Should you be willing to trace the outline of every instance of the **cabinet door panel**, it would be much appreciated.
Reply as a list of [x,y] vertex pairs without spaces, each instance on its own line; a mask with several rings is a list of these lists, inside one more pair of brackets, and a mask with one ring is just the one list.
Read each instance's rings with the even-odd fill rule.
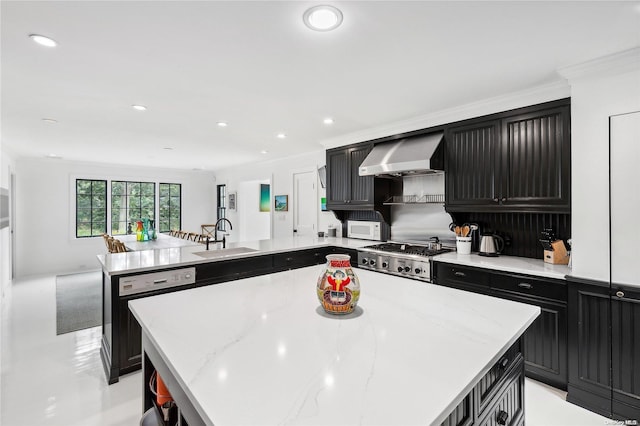
[[504,119],[502,125],[502,169],[505,173],[502,179],[501,202],[505,205],[511,206],[521,204],[547,206],[552,205],[569,207],[569,169],[570,165],[569,120],[568,106]]
[[351,174],[349,164],[349,158],[346,151],[342,150],[338,151],[327,151],[327,203],[345,203],[350,197],[350,184]]
[[350,170],[351,178],[350,185],[351,183],[350,201],[357,204],[362,203],[368,203],[373,204],[374,182],[374,176],[359,176],[359,167],[371,150],[372,145],[367,145],[367,146],[355,149],[351,149],[349,152]]
[[448,130],[446,141],[446,201],[448,206],[465,206],[497,204],[497,196],[496,183],[499,179],[499,121],[495,120],[490,122],[478,123]]
[[[616,400],[628,405],[634,406],[638,411],[637,416],[640,416],[640,291],[635,292],[630,289],[620,288],[620,290],[614,290],[611,304],[612,332],[612,383],[614,404]],[[625,295],[621,297],[616,295],[616,291],[620,291]]]
[[540,316],[532,323],[523,336],[523,350],[525,361],[525,368],[528,376],[562,389],[566,389],[568,372],[567,359],[567,307],[565,303],[557,303],[547,302],[542,299],[531,297],[519,296],[499,290],[495,290],[495,295],[502,298],[539,306],[541,310]]

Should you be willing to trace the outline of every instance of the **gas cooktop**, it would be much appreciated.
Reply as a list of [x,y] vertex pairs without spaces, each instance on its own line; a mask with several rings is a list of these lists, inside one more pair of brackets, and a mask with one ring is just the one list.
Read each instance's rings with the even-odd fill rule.
[[442,247],[440,243],[427,243],[424,245],[395,242],[387,242],[385,243],[362,247],[365,249],[380,252],[412,255],[425,256],[435,256],[435,255],[451,251],[453,249]]

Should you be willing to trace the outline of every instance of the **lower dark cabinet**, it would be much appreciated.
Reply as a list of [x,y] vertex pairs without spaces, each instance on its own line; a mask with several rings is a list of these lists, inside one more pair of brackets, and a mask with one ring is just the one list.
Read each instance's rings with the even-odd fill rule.
[[522,340],[520,339],[505,353],[501,356],[494,366],[483,376],[474,388],[440,425],[445,426],[496,425],[504,426],[515,426],[524,425],[524,368],[522,352]]
[[541,308],[541,314],[532,324],[523,336],[523,351],[527,376],[563,390],[567,389],[568,372],[567,357],[567,340],[568,336],[567,325],[568,318],[567,309],[567,286],[563,280],[545,279],[517,274],[505,273],[484,269],[434,262],[433,271],[436,284],[538,306]]
[[566,389],[568,372],[567,359],[567,307],[566,303],[548,301],[537,298],[517,296],[495,290],[494,295],[506,299],[539,306],[541,310],[540,316],[532,323],[523,336],[523,349],[526,375],[534,379],[551,385],[560,389]]
[[594,283],[569,282],[569,379],[567,400],[597,413],[620,420],[640,420],[640,289],[614,285],[612,289],[605,283]]

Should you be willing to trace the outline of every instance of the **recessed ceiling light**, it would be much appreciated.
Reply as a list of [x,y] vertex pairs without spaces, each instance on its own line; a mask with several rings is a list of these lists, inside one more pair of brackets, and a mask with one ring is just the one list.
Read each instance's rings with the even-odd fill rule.
[[221,122],[217,122],[217,125],[220,127],[227,127],[228,125],[228,123],[227,122],[219,121]]
[[167,150],[173,150],[173,148],[171,147],[165,147],[162,149]]
[[53,153],[50,153],[44,156],[47,158],[54,159],[61,159],[62,157],[58,155]]
[[133,108],[136,110],[141,111],[145,111],[147,110],[146,106],[140,105],[132,105],[132,109]]
[[40,35],[34,34],[30,34],[29,36],[32,40],[41,45],[48,47],[53,47],[57,46],[57,42],[54,40],[50,38]]
[[326,5],[319,5],[306,10],[303,16],[303,20],[306,26],[315,31],[330,31],[338,27],[342,23],[343,17],[342,12],[338,9],[332,6]]
[[50,118],[43,118],[42,121],[50,124],[54,124],[58,122],[57,120]]
[[286,134],[284,133],[278,133],[276,136],[277,138],[282,139],[286,138]]
[[327,125],[330,125],[334,123],[334,120],[333,119],[328,117],[323,120],[323,123]]
[[264,150],[260,151],[260,153],[264,155],[268,153],[268,151]]

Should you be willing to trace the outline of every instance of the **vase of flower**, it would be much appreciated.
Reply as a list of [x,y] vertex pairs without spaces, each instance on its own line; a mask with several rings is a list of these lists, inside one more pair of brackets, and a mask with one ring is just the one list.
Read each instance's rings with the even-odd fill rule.
[[317,281],[317,296],[319,301],[325,312],[332,314],[348,314],[353,312],[357,304],[360,294],[360,283],[351,266],[350,261],[350,256],[345,254],[332,254],[326,256],[327,262]]

